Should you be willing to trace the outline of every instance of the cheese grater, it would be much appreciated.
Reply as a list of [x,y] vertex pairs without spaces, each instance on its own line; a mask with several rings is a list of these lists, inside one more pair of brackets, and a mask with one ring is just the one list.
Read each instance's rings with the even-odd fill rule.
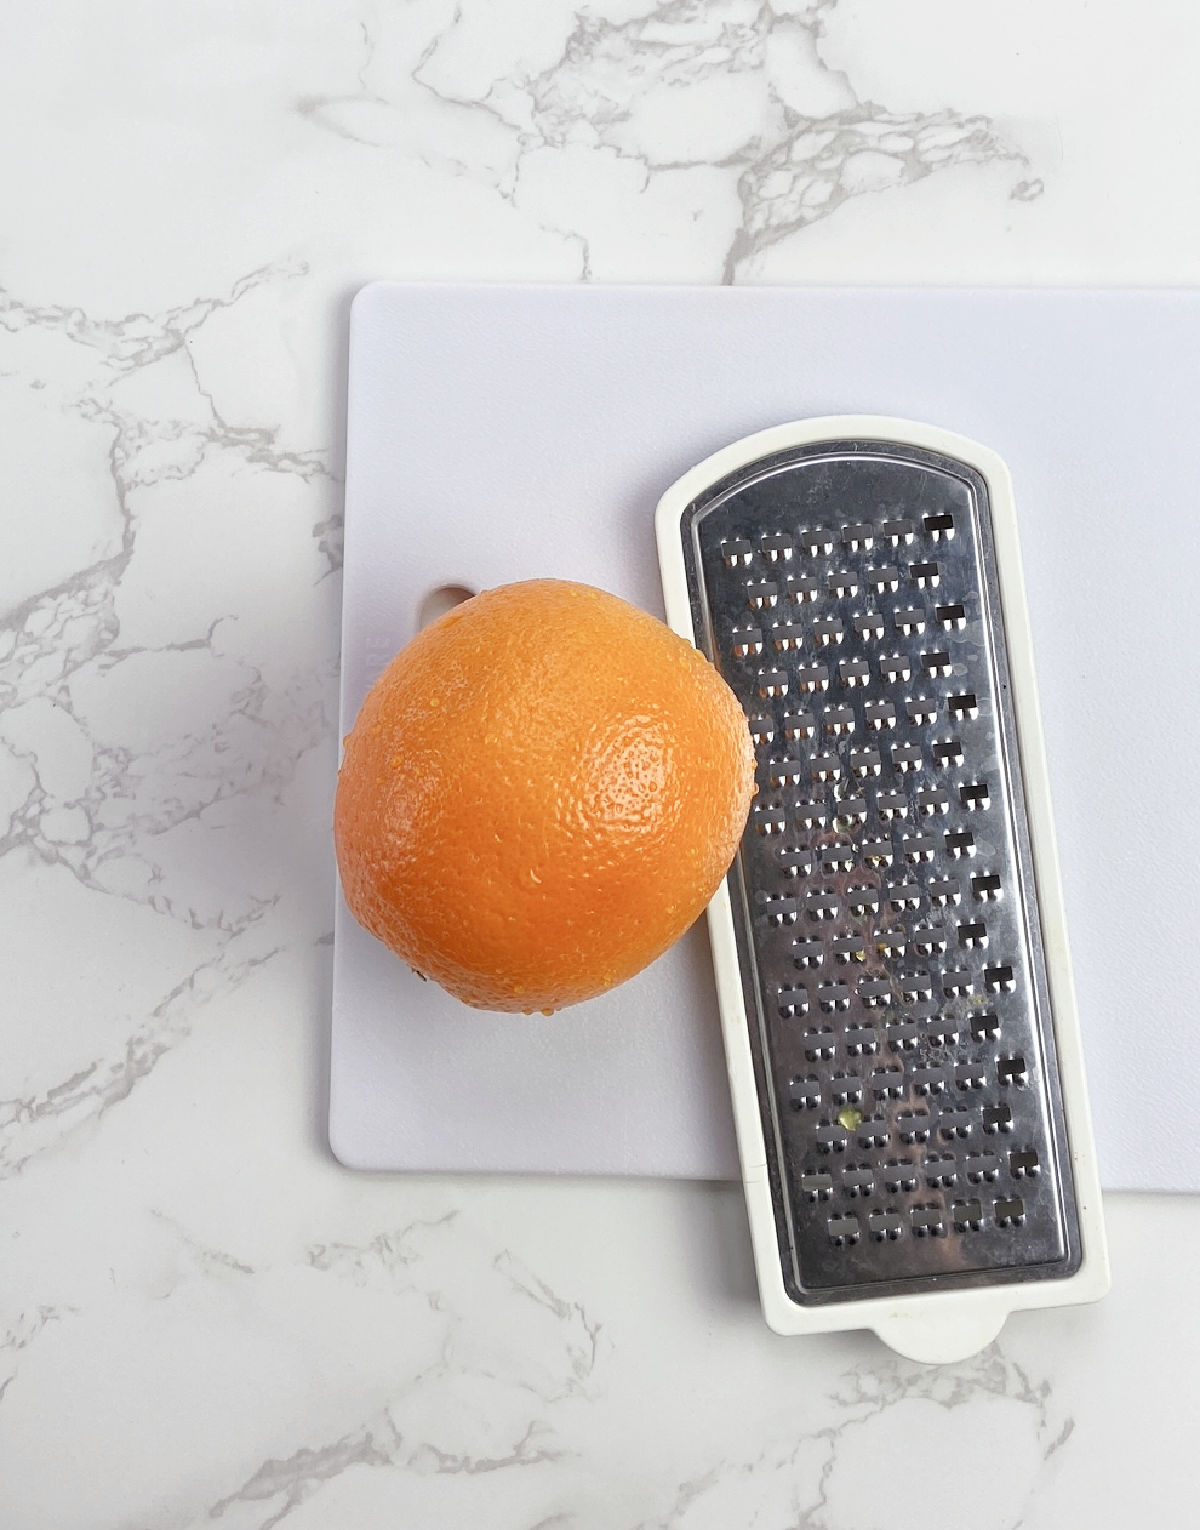
[[994,452],[935,428],[889,419],[850,417],[778,426],[721,450],[669,488],[658,508],[658,535],[668,620],[712,659],[743,705],[757,752],[757,790],[740,851],[708,913],[738,1137],[764,1316],[782,1334],[869,1327],[900,1352],[925,1361],[959,1359],[990,1342],[1011,1310],[1095,1299],[1108,1288],[1107,1258],[1062,906],[1009,473]]

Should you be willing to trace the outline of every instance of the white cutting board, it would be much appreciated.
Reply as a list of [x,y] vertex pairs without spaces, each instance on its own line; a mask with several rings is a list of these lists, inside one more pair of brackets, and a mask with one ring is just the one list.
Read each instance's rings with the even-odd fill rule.
[[[929,421],[997,448],[1013,471],[1102,1177],[1109,1188],[1200,1189],[1200,959],[1196,931],[1200,817],[1200,293],[1180,292],[462,287],[375,284],[356,298],[351,333],[342,695],[343,733],[382,666],[416,629],[421,601],[440,585],[483,587],[540,575],[580,579],[608,588],[662,615],[652,518],[659,493],[685,469],[735,437],[811,414],[874,413]],[[338,907],[334,969],[330,1134],[336,1156],[356,1168],[737,1177],[736,1161],[706,938],[700,926],[641,977],[601,1000],[549,1018],[478,1015],[413,976]]]

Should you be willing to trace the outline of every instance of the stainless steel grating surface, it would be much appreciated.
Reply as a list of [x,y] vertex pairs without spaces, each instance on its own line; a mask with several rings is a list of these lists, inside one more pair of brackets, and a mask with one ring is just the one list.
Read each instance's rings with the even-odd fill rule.
[[794,1301],[814,1303],[1070,1274],[1079,1265],[1080,1245],[1013,717],[986,484],[970,466],[921,448],[863,441],[801,447],[753,464],[696,499],[682,521],[695,628],[746,710],[758,755],[758,793],[730,883],[785,1284]]

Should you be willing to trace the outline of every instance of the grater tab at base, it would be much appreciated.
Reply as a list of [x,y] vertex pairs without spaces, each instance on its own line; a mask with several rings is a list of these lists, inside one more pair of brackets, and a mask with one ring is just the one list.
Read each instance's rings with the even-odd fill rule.
[[993,453],[945,433],[901,422],[850,419],[776,428],[718,453],[669,490],[659,507],[659,536],[669,620],[710,656],[744,706],[758,757],[757,793],[737,860],[710,914],[737,1123],[765,1312],[785,1332],[871,1325],[897,1347],[926,1359],[971,1350],[992,1336],[1009,1308],[1087,1299],[1106,1288],[1107,1273],[1007,471]]

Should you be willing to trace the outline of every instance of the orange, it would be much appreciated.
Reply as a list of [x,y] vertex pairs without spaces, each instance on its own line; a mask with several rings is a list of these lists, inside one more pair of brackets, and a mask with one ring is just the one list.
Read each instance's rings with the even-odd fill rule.
[[547,1013],[603,993],[648,965],[690,926],[717,889],[736,851],[753,792],[754,758],[746,721],[732,692],[707,660],[666,626],[620,598],[581,584],[539,579],[497,588],[469,599],[420,632],[389,665],[367,697],[346,742],[335,807],[336,852],[345,897],[357,920],[412,966],[473,1007]]

